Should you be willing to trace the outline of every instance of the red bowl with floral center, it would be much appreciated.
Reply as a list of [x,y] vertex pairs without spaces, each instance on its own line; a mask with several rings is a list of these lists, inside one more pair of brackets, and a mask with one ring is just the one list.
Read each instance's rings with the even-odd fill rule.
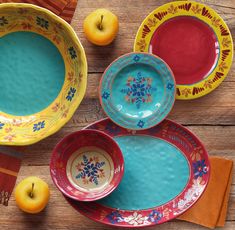
[[109,136],[101,131],[91,130],[80,130],[65,137],[56,145],[51,156],[50,171],[53,182],[64,195],[73,199],[81,201],[92,201],[100,199],[111,193],[120,183],[124,173],[124,161],[122,153],[117,143]]

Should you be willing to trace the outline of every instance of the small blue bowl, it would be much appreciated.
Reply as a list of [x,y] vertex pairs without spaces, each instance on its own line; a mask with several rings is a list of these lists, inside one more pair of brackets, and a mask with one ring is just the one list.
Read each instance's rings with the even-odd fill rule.
[[174,76],[168,65],[160,58],[154,55],[146,53],[129,53],[120,57],[110,64],[104,73],[100,82],[99,90],[100,102],[105,112],[114,123],[128,129],[135,130],[147,129],[156,125],[162,121],[169,113],[174,105],[176,88]]

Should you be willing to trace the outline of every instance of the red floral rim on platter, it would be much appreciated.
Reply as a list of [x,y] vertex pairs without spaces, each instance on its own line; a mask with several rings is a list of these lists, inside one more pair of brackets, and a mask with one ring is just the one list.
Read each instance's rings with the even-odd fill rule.
[[190,131],[186,128],[172,121],[166,119],[158,125],[148,130],[134,131],[125,129],[118,126],[109,119],[103,119],[85,128],[100,130],[113,137],[128,135],[147,135],[156,137],[171,143],[183,152],[190,166],[190,173],[188,182],[182,192],[173,199],[163,205],[148,209],[142,210],[121,210],[114,208],[107,207],[96,202],[77,202],[67,198],[67,201],[79,212],[93,220],[105,224],[123,227],[145,227],[163,223],[175,218],[183,213],[195,203],[203,193],[208,183],[210,172],[210,165],[207,152],[198,138]]

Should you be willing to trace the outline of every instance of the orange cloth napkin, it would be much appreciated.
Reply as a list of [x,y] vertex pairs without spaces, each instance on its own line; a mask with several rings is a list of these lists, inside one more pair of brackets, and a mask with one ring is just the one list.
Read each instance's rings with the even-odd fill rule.
[[211,169],[211,174],[208,185],[205,191],[202,196],[196,204],[191,208],[179,217],[177,219],[183,220],[205,226],[211,228],[220,227],[224,226],[226,219],[227,209],[230,191],[232,181],[232,177],[233,161],[217,157],[210,157]]
[[28,3],[37,5],[48,9],[58,15],[65,20],[70,23],[72,19],[77,4],[77,0],[0,0],[0,3],[14,2],[17,3]]

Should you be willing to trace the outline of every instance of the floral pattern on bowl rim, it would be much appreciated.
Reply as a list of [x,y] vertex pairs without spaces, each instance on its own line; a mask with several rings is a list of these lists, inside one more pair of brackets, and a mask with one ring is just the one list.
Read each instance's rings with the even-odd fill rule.
[[175,218],[183,213],[196,203],[196,202],[204,192],[209,180],[210,174],[210,165],[208,155],[203,145],[197,137],[190,131],[186,128],[170,120],[166,119],[158,125],[147,130],[142,130],[138,131],[125,129],[117,126],[110,119],[106,118],[90,125],[85,128],[99,130],[113,137],[127,135],[147,135],[156,137],[164,140],[174,145],[182,151],[187,159],[190,169],[190,175],[189,180],[183,191],[170,201],[160,206],[143,210],[122,210],[104,206],[96,202],[91,202],[87,203],[74,201],[71,199],[67,198],[68,203],[79,212],[91,219],[98,222],[109,225],[123,227],[145,227],[163,223]]
[[56,132],[70,119],[84,97],[87,83],[87,63],[84,50],[72,27],[62,19],[48,10],[37,6],[21,3],[2,3],[0,6],[1,15],[0,20],[0,37],[12,32],[23,31],[28,31],[37,33],[49,39],[59,50],[63,58],[65,65],[65,78],[63,86],[59,94],[52,104],[40,112],[27,116],[13,116],[0,111],[0,144],[9,145],[28,145],[39,141]]
[[204,96],[209,93],[215,89],[220,85],[227,75],[232,64],[233,56],[233,43],[231,33],[228,27],[222,18],[210,7],[198,2],[190,1],[177,1],[173,2],[167,3],[157,8],[152,12],[145,18],[140,26],[135,38],[134,47],[134,52],[149,52],[150,43],[156,29],[168,20],[178,16],[190,16],[195,17],[199,19],[209,26],[214,32],[217,38],[219,45],[220,50],[217,62],[213,69],[208,76],[201,81],[197,83],[190,85],[176,85],[176,99],[181,99],[185,100],[189,99],[193,99]]
[[[161,59],[155,55],[144,53],[129,53],[120,57],[110,64],[104,73],[100,82],[99,91],[99,96],[101,105],[104,111],[110,118],[115,123],[125,128],[137,130],[150,128],[159,123],[168,115],[172,108],[175,100],[175,80],[172,72],[166,63]],[[159,91],[158,87],[162,87],[159,85],[153,87],[153,83],[155,77],[145,76],[140,70],[137,74],[131,73],[127,76],[124,89],[122,86],[119,90],[120,94],[123,95],[123,101],[127,102],[123,104],[128,112],[129,108],[134,109],[137,111],[141,109],[144,104],[149,107],[143,111],[144,116],[130,116],[127,111],[124,115],[117,107],[120,105],[115,105],[112,98],[119,97],[119,95],[115,95],[112,89],[114,80],[118,78],[118,74],[124,69],[134,66],[138,66],[139,65],[145,65],[154,70],[161,78],[163,86],[162,90],[163,94],[159,96],[163,97],[159,101],[155,102],[153,93]],[[145,115],[145,111],[150,112],[146,110],[151,110],[151,115]],[[155,94],[155,98],[160,97]]]

